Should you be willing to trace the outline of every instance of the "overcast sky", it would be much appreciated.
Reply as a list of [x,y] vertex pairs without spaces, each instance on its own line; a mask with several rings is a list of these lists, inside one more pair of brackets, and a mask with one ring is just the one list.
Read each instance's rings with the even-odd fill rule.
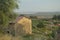
[[60,0],[20,0],[20,5],[19,3],[20,6],[18,7],[20,7],[18,11],[21,12],[44,12],[48,11],[46,12],[51,11],[60,11]]

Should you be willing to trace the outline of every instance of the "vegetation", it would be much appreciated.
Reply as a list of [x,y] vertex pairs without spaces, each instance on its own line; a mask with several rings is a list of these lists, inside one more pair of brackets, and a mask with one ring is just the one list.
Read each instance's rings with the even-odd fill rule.
[[[54,22],[54,20],[60,20],[60,15],[54,15],[52,19],[53,19],[52,23],[51,21],[49,22],[50,19],[44,19],[42,20],[42,19],[37,19],[37,17],[36,16],[30,16],[31,19],[32,19],[32,26],[33,28],[32,27],[33,35],[27,35],[22,37],[23,38],[23,40],[51,40],[54,39],[56,35],[56,30],[58,29],[58,26],[55,26],[57,23],[60,23],[60,22]],[[14,9],[18,8],[17,2],[16,2],[17,0],[0,0],[0,34],[4,32],[4,30],[3,29],[8,26],[9,21],[14,20],[16,18],[17,15],[14,13],[14,11],[13,11]],[[10,36],[7,34],[7,36]],[[22,15],[21,15],[22,16]],[[52,25],[53,25],[53,26]],[[7,38],[7,37],[6,37]],[[9,37],[10,38],[10,37]],[[3,38],[2,38],[3,39]],[[8,39],[7,40],[8,40]]]
[[60,15],[54,15],[52,19],[56,20],[60,20]]
[[37,19],[37,16],[30,16],[31,19]]
[[37,25],[38,28],[41,28],[45,26],[43,22],[41,20]]
[[16,0],[0,0],[0,25],[5,25],[3,26],[7,25],[8,21],[12,19],[14,14],[12,13],[14,13],[13,10],[13,9],[17,8],[17,5]]
[[[32,22],[33,26],[33,32],[35,35],[39,35],[41,36],[36,36],[40,39],[41,38],[41,40],[51,40],[55,39],[56,35],[56,31],[58,28],[58,27],[53,24],[52,24],[48,21],[40,19],[40,20],[35,19],[37,20],[32,20],[33,24]],[[52,26],[50,25],[54,25],[55,26]],[[44,37],[41,37],[42,35]],[[53,23],[53,22],[52,21],[52,23]]]
[[9,21],[14,19],[16,16],[16,15],[13,10],[17,8],[18,6],[16,1],[18,0],[0,0],[0,27],[1,29],[0,30],[8,25]]

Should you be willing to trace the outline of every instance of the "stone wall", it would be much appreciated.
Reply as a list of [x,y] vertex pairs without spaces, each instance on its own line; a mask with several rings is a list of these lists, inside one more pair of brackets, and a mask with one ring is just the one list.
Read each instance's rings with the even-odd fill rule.
[[18,34],[24,35],[28,34],[32,34],[32,23],[31,19],[25,18],[25,17],[21,19],[15,24],[15,33]]

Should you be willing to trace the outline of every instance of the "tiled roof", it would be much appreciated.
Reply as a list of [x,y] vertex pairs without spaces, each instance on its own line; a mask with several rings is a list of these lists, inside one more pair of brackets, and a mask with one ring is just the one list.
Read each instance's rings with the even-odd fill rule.
[[17,18],[16,21],[16,22],[23,18],[23,16],[21,16]]

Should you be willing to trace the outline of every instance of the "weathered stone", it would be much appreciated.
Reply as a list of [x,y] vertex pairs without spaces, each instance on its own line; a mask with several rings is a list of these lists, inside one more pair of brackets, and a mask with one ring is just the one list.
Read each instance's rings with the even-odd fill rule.
[[15,34],[20,35],[32,34],[32,23],[31,19],[30,19],[26,17],[23,17],[21,18],[16,22],[15,27]]

